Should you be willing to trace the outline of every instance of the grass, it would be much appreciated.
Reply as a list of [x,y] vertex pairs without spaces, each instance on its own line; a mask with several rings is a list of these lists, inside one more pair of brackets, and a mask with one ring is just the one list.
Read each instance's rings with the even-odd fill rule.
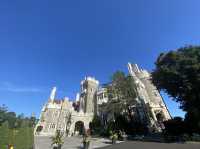
[[8,144],[10,144],[14,145],[14,149],[32,149],[33,145],[33,139],[34,141],[33,134],[33,128],[29,127],[25,127],[17,129],[12,129],[0,127],[0,149],[6,149],[8,148]]

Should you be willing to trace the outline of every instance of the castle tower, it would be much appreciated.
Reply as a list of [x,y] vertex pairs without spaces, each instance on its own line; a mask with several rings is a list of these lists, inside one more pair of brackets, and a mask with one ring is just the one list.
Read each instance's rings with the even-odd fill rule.
[[80,98],[83,100],[81,100],[83,107],[83,111],[86,113],[96,113],[97,107],[97,102],[96,95],[98,88],[99,84],[99,80],[98,82],[95,78],[90,77],[86,77],[81,83],[81,93]]
[[157,129],[157,131],[160,131],[162,127],[162,122],[171,118],[170,114],[164,102],[164,101],[156,87],[153,84],[151,80],[151,75],[148,71],[141,69],[135,64],[128,63],[128,67],[129,73],[133,78],[134,81],[137,87],[137,90],[139,98],[141,99],[144,104],[145,107],[142,108],[147,110],[145,111],[148,112],[143,114],[148,116],[148,120],[151,124],[149,125],[154,125],[155,129]]

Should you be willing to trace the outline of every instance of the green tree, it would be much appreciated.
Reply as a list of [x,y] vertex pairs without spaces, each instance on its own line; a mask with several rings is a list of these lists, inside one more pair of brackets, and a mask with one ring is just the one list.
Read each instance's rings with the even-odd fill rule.
[[165,128],[164,134],[166,135],[179,136],[185,134],[183,133],[187,133],[186,126],[185,128],[185,123],[181,117],[175,117],[172,119],[168,120],[164,122]]
[[200,115],[199,117],[200,109],[200,54],[200,46],[191,46],[187,47],[181,48],[175,51],[171,51],[167,53],[161,53],[156,62],[156,67],[152,74],[152,78],[153,82],[157,87],[158,89],[163,91],[169,94],[173,99],[181,104],[181,108],[185,111],[187,112],[186,115],[186,120],[190,126],[192,131],[199,131],[200,133]]
[[6,121],[8,122],[10,128],[14,128],[16,120],[16,116],[15,112],[12,112],[8,111],[6,106],[4,105],[0,107],[0,125]]
[[15,112],[7,112],[5,118],[8,122],[9,123],[9,127],[12,128],[16,127],[15,126],[16,118],[16,116]]
[[102,130],[103,127],[101,122],[101,118],[99,116],[95,115],[93,118],[93,119],[89,126],[92,134],[99,134]]
[[111,78],[111,82],[108,86],[107,84],[108,100],[109,98],[108,103],[106,107],[107,111],[113,113],[114,115],[117,114],[119,115],[123,113],[125,114],[126,112],[130,117],[131,115],[131,107],[134,103],[135,105],[135,100],[134,100],[137,96],[135,85],[133,80],[131,76],[126,76],[123,72],[119,71],[116,71]]
[[0,127],[1,125],[6,119],[5,118],[7,111],[7,106],[6,108],[4,104],[3,106],[0,106]]
[[31,116],[29,120],[29,127],[34,127],[36,123],[36,117],[35,116]]

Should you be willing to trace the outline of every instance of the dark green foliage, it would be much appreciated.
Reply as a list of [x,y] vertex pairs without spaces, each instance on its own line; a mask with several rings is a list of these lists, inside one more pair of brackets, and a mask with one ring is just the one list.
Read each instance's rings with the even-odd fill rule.
[[165,130],[165,135],[178,136],[180,136],[184,134],[185,133],[187,133],[186,124],[181,117],[176,117],[172,119],[164,122]]
[[146,134],[148,131],[147,126],[139,122],[133,120],[129,120],[128,116],[126,115],[115,115],[115,121],[108,121],[108,122],[104,130],[103,135],[105,136],[109,136],[109,132],[112,131],[118,133],[118,136],[121,137],[122,137],[121,134],[123,133],[131,135],[135,135]]
[[15,124],[16,120],[16,114],[13,112],[7,112],[5,116],[6,116],[5,120],[6,118],[6,122],[7,120],[9,124],[9,128],[13,128],[16,127],[16,122]]
[[152,75],[153,79],[153,83],[157,86],[158,89],[162,90],[170,95],[175,100],[181,104],[181,108],[187,112],[185,119],[191,129],[191,131],[196,132],[200,132],[200,115],[199,117],[200,109],[200,47],[198,46],[191,46],[187,47],[181,48],[175,51],[171,51],[167,53],[163,54],[163,53],[159,56],[156,62],[156,68],[153,72]]
[[146,126],[146,125],[143,124],[138,121],[136,121],[133,119],[129,119],[129,117],[125,115],[117,115],[115,121],[115,129],[117,132],[121,131],[126,132],[126,134],[134,135],[139,134],[146,134],[148,130]]
[[121,130],[127,132],[129,127],[129,123],[127,119],[124,115],[117,115],[115,121],[115,125],[116,129],[115,127],[116,130]]
[[113,74],[113,75],[111,79],[111,83],[107,86],[108,95],[108,99],[109,99],[105,109],[106,113],[112,114],[113,116],[113,120],[110,120],[107,124],[105,134],[106,134],[110,131],[114,131],[120,134],[120,132],[124,132],[127,134],[142,134],[146,133],[147,129],[144,124],[139,123],[141,122],[136,121],[134,115],[133,117],[132,110],[133,110],[131,106],[137,104],[135,98],[136,100],[137,94],[136,87],[133,78],[130,76],[126,76],[123,72],[119,71],[118,71]]
[[164,122],[165,127],[165,131],[163,133],[165,140],[168,141],[172,142],[177,141],[199,141],[196,136],[198,136],[200,135],[196,134],[191,133],[190,127],[188,127],[188,123],[187,123],[180,117],[175,117],[172,119]]
[[193,133],[191,137],[192,142],[193,141],[197,141],[200,142],[200,134],[197,134]]
[[103,128],[101,133],[100,134],[100,135],[108,137],[110,136],[110,132],[113,131],[115,131],[115,125],[114,121],[109,121],[105,127]]
[[136,96],[137,96],[134,82],[130,76],[126,76],[123,72],[119,71],[118,71],[114,73],[111,79],[111,85],[110,83],[107,87],[108,97],[109,100],[108,103],[106,107],[107,112],[110,112],[114,114],[117,113],[117,114],[121,114],[122,112],[127,113],[129,112],[130,105],[133,105],[135,101]]
[[29,123],[29,127],[31,127],[35,126],[36,122],[36,117],[32,116],[31,116],[29,120],[30,122]]
[[90,128],[92,135],[97,134],[99,134],[102,130],[103,127],[101,123],[101,118],[99,116],[95,115],[92,121],[89,126],[90,126]]
[[6,120],[7,106],[6,108],[4,104],[3,106],[0,106],[0,127]]
[[36,130],[36,132],[41,132],[43,128],[43,126],[38,126]]

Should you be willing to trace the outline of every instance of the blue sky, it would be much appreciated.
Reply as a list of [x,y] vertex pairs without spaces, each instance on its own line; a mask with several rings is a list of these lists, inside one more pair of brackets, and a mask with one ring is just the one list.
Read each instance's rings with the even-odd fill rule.
[[[46,102],[52,87],[57,85],[59,97],[66,96],[73,98],[79,90],[81,80],[87,75],[95,76],[102,83],[107,82],[114,71],[118,70],[124,70],[127,74],[127,62],[137,63],[142,67],[151,71],[154,67],[154,63],[157,56],[162,52],[175,49],[187,45],[198,45],[200,41],[200,1],[196,0],[153,0],[149,1],[145,0],[62,0],[58,1],[52,0],[33,1],[29,0],[22,0],[18,1],[0,1],[0,86],[0,104],[6,104],[10,110],[29,115],[34,111],[38,117],[42,105]],[[177,108],[179,106],[165,95],[165,100],[173,117],[177,115],[183,116],[185,114]]]

